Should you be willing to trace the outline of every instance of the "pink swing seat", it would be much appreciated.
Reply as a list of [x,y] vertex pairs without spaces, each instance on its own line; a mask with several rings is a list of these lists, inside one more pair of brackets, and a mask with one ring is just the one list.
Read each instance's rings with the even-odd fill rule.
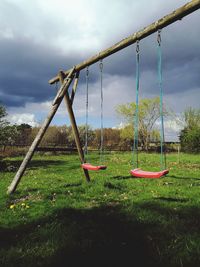
[[130,171],[130,174],[135,177],[142,178],[162,178],[160,177],[164,176],[169,173],[169,170],[164,170],[156,172],[144,171],[138,168],[136,169],[134,169]]
[[95,171],[104,170],[108,167],[106,165],[102,165],[96,166],[89,163],[85,163],[81,164],[81,166],[83,169]]

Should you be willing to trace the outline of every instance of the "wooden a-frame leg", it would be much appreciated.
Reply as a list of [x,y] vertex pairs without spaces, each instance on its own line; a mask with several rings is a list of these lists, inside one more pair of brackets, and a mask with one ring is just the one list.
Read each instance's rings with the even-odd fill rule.
[[70,100],[71,100],[71,105],[73,105],[73,103],[76,91],[78,83],[79,77],[79,73],[78,71],[75,75],[74,83],[72,89]]
[[47,117],[39,131],[34,140],[27,153],[12,182],[8,188],[7,194],[8,193],[9,194],[14,193],[21,179],[25,171],[27,166],[31,159],[37,147],[41,141],[46,131],[56,112],[59,106],[72,81],[74,76],[74,72],[75,68],[72,68],[69,74],[61,86],[56,97],[53,102],[52,107]]
[[[83,163],[85,162],[84,158],[84,154],[82,148],[80,139],[79,134],[78,128],[76,122],[74,114],[72,107],[73,99],[72,100],[70,99],[68,91],[65,94],[64,99],[69,115],[70,120],[74,136],[76,145],[77,147],[78,152],[81,163]],[[59,78],[61,83],[63,83],[64,82],[64,78],[65,76],[63,72],[61,70],[59,73]],[[85,177],[88,182],[90,181],[90,178],[88,170],[83,169]],[[78,80],[77,82],[73,82],[77,85]],[[76,86],[75,89],[76,91]],[[75,94],[75,91],[74,92]]]

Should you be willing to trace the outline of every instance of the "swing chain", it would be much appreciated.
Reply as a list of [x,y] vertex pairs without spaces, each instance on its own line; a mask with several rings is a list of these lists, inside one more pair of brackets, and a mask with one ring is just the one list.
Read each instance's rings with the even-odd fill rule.
[[[140,57],[140,53],[139,40],[137,40],[136,47],[136,107],[134,115],[134,119],[133,123],[134,129],[134,136],[133,153],[133,165],[134,167],[136,161],[136,166],[138,169],[138,148],[139,130],[138,131],[139,123],[139,82],[140,76],[139,69]],[[135,157],[136,155],[136,159],[135,161]]]
[[99,66],[101,73],[103,70],[103,61],[104,60],[100,59]]
[[86,70],[86,78],[88,78],[89,74],[89,67],[87,65]]
[[85,141],[84,154],[85,158],[87,154],[88,156],[88,106],[89,102],[88,95],[89,77],[89,68],[87,65],[86,70],[86,118],[85,129],[86,127],[85,132]]
[[56,81],[55,86],[56,93],[58,90],[58,81]]
[[103,127],[104,129],[103,122],[103,60],[101,59],[99,63],[100,73],[100,80],[101,96],[101,127],[100,142],[100,161],[102,164],[103,158],[103,144],[104,140],[103,135]]
[[161,39],[161,28],[160,30],[159,28],[157,37],[158,47],[158,79],[160,91],[160,121],[161,125],[160,132],[160,143],[161,157],[160,159],[161,163],[161,167],[162,169],[166,169],[166,161],[165,144],[165,140],[164,127],[164,123],[163,104],[163,89],[162,70],[162,58]]
[[86,120],[87,118],[88,113],[87,115],[88,112],[88,88],[89,84],[88,86],[89,80],[89,68],[87,65],[86,70]]
[[136,53],[139,54],[140,50],[139,44],[139,40],[137,40],[136,45]]
[[158,30],[157,41],[159,46],[161,46],[161,29]]
[[86,116],[88,112],[88,88],[89,84],[88,86],[89,80],[89,68],[87,65],[86,70]]

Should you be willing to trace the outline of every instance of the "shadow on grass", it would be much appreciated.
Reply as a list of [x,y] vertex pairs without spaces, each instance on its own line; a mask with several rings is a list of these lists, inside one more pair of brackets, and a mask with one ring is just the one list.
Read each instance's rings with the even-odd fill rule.
[[78,187],[82,185],[81,181],[80,183],[68,183],[63,185],[63,187],[69,188],[70,187]]
[[[44,169],[49,167],[47,166],[58,166],[65,165],[69,168],[73,169],[77,168],[77,165],[75,165],[71,162],[66,160],[67,161],[59,160],[44,160],[38,159],[40,160],[35,160],[33,159],[28,165],[27,169],[33,169],[41,167]],[[18,160],[6,161],[5,159],[5,163],[13,167],[13,171],[15,172],[20,166],[22,162],[22,160]]]
[[178,202],[182,203],[190,201],[188,200],[190,199],[178,198],[164,197],[156,197],[153,199],[157,199],[163,201],[174,202]]
[[[73,267],[77,266],[98,267],[96,266],[114,267],[129,266],[134,267],[181,266],[179,265],[170,265],[171,256],[164,257],[159,248],[167,244],[174,234],[166,230],[166,225],[163,225],[156,220],[153,222],[148,221],[144,222],[138,221],[132,214],[122,213],[120,206],[112,205],[88,209],[64,209],[56,210],[52,216],[44,217],[32,223],[22,225],[13,229],[0,228],[0,246],[4,248],[4,253],[10,249],[14,248],[7,258],[4,257],[4,263],[0,266],[17,266],[24,267],[28,265],[29,267],[36,266],[50,267],[59,266],[68,266]],[[192,231],[198,227],[200,209],[188,209],[177,213],[182,220],[179,224],[183,224],[184,219],[187,219],[187,224],[193,225]],[[144,203],[136,207],[144,211],[146,210],[166,216],[166,224],[168,214],[172,215],[175,211],[169,208],[163,207],[155,203]],[[188,266],[199,266],[194,256]],[[189,227],[187,231],[191,231]]]
[[70,164],[71,164],[70,162],[58,160],[59,161],[51,160],[33,160],[29,163],[28,168],[28,169],[32,169],[41,167],[43,168],[47,168],[49,166],[56,166],[63,165],[63,164],[71,166]]
[[183,176],[179,177],[181,176],[170,175],[169,178],[175,179],[186,180],[200,180],[200,177],[196,178],[198,177],[187,177]]
[[[157,266],[149,252],[148,242],[145,236],[145,229],[151,225],[141,225],[136,222],[131,222],[122,215],[119,208],[115,206],[105,206],[105,207],[82,210],[66,209],[58,210],[50,217],[43,218],[33,223],[24,225],[11,229],[0,228],[0,246],[7,251],[12,247],[16,247],[17,258],[13,251],[11,256],[7,258],[1,266],[28,266],[44,266],[48,267],[59,266],[85,266],[89,267],[96,266],[135,266],[139,267],[146,266]],[[47,252],[48,250],[48,244],[54,244],[54,253],[50,256],[46,257],[38,253],[43,244],[47,244]],[[29,253],[20,257],[19,250],[23,254],[24,248],[32,248],[33,254]]]
[[118,180],[122,180],[130,179],[134,178],[130,175],[125,176],[121,176],[117,175],[119,176],[114,176],[111,178]]
[[120,190],[124,190],[124,186],[120,185],[122,184],[119,185],[113,184],[110,182],[104,182],[104,187],[108,189],[122,191]]

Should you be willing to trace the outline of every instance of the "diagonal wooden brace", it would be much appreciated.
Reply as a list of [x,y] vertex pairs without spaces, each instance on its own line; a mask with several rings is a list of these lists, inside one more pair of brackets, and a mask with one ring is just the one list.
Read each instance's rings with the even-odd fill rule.
[[[81,163],[83,163],[85,162],[84,158],[84,154],[82,148],[80,139],[79,134],[78,128],[76,122],[74,114],[72,107],[73,98],[70,99],[68,91],[65,94],[64,99],[69,115],[70,120],[74,136],[76,145]],[[59,73],[59,78],[61,83],[63,83],[64,82],[64,78],[65,76],[63,72],[61,70]],[[86,181],[90,182],[90,178],[88,170],[83,169],[85,177],[86,177]],[[74,82],[74,89],[76,88],[77,84],[76,79]],[[74,92],[75,94],[75,91]]]
[[70,100],[71,100],[71,104],[73,104],[74,99],[77,87],[79,79],[79,76],[80,72],[76,72],[74,82],[72,89]]
[[21,179],[25,171],[27,166],[31,159],[37,147],[41,141],[46,131],[56,112],[58,108],[72,81],[74,76],[75,68],[76,67],[73,67],[67,77],[63,82],[59,91],[60,92],[55,99],[51,109],[47,117],[39,131],[34,140],[18,170],[12,182],[8,188],[8,189],[7,193],[10,194],[14,193]]

